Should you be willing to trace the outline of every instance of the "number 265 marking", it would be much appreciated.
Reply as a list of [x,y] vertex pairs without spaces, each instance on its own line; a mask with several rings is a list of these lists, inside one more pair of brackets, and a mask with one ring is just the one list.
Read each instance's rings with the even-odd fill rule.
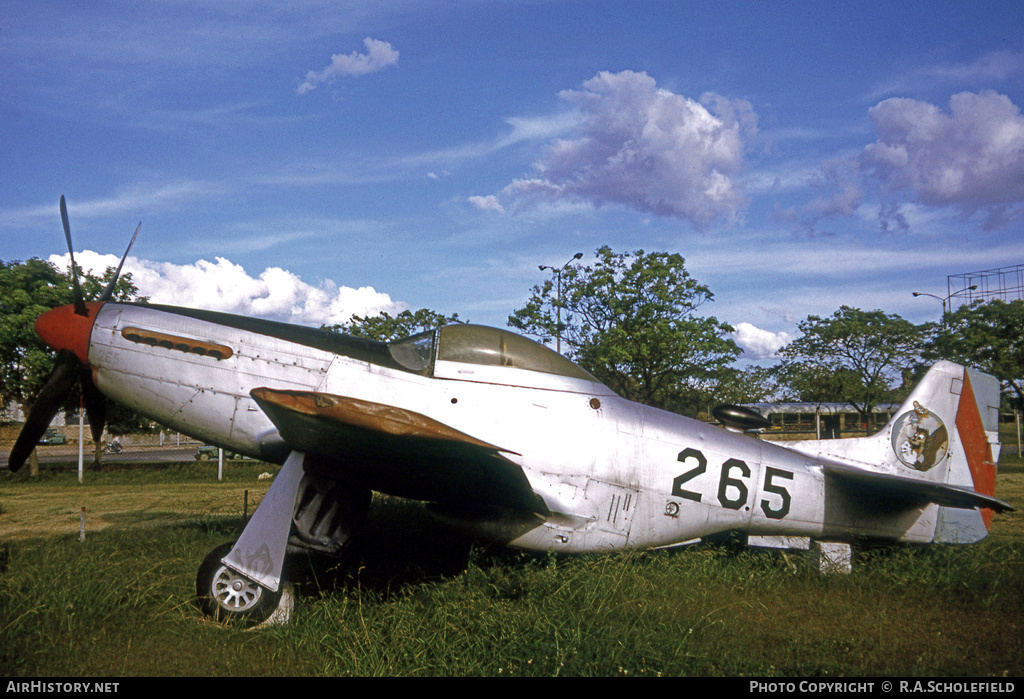
[[[751,470],[743,460],[729,457],[722,465],[717,494],[718,501],[724,508],[738,510],[745,505],[749,496],[749,492],[746,481],[751,475]],[[778,497],[780,503],[776,506],[767,498],[761,500],[760,506],[765,516],[771,519],[782,519],[789,513],[791,505],[791,495],[784,485],[778,484],[777,480],[793,480],[793,473],[771,467],[766,467],[762,490]],[[692,460],[697,463],[694,467],[673,479],[672,495],[697,502],[703,498],[701,493],[685,489],[682,485],[707,472],[707,459],[699,450],[688,448],[679,453],[677,460],[682,463]]]

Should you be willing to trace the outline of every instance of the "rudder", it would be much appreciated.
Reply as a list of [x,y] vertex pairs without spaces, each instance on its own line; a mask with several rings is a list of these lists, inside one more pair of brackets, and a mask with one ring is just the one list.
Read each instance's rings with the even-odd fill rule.
[[[964,370],[963,386],[956,417],[956,429],[962,449],[962,458],[952,458],[946,480],[947,484],[968,487],[981,494],[994,497],[997,468],[1000,450],[998,431],[1000,388],[998,380],[991,376],[969,368]],[[972,511],[953,511],[941,507],[936,532],[936,541],[961,542],[967,536],[971,541],[984,537],[992,526],[993,510],[988,508]],[[978,526],[977,517],[981,518],[982,529]]]

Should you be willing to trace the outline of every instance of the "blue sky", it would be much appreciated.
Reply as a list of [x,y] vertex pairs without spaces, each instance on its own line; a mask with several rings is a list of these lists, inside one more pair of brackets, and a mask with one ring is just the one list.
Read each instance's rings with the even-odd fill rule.
[[538,265],[559,266],[581,251],[587,263],[597,248],[678,252],[716,298],[706,311],[735,326],[748,358],[760,358],[793,334],[807,314],[829,315],[842,304],[897,313],[916,322],[938,319],[942,304],[913,290],[946,296],[946,276],[1024,263],[1024,11],[1023,2],[657,2],[445,0],[274,3],[238,0],[65,3],[0,2],[0,260],[58,256],[64,252],[57,201],[66,194],[79,264],[111,264],[141,219],[142,233],[125,268],[153,300],[315,324],[340,322],[350,314],[424,307],[500,328],[545,277]]

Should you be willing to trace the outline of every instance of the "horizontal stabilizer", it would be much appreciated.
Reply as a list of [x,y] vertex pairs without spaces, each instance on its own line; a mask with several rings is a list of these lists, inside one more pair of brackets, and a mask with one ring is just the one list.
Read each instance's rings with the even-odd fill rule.
[[880,504],[886,503],[896,507],[904,507],[935,503],[943,506],[962,509],[987,508],[999,513],[1014,510],[1012,506],[1002,500],[961,487],[911,478],[868,471],[856,467],[834,464],[826,464],[823,469],[827,477],[855,492]]
[[418,412],[374,402],[317,392],[256,388],[250,394],[269,417],[291,449],[322,456],[338,474],[363,481],[373,490],[408,498],[480,508],[501,507],[547,513],[546,504],[533,490],[521,467],[502,455],[510,452],[461,432]]

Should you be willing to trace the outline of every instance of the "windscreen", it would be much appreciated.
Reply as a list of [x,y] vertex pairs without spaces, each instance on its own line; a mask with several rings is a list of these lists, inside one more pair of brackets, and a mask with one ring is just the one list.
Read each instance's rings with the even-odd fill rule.
[[418,373],[426,373],[430,367],[433,359],[436,329],[417,334],[390,344],[389,351],[393,359],[405,368]]

